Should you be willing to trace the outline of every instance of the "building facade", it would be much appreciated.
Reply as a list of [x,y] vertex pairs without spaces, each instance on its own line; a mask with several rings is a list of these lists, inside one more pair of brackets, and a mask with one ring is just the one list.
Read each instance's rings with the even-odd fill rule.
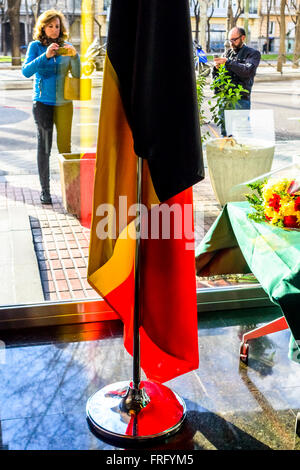
[[[32,39],[33,28],[37,17],[40,13],[52,8],[62,11],[67,18],[70,28],[70,38],[73,44],[78,48],[82,42],[82,19],[89,17],[90,26],[89,29],[89,34],[91,38],[99,36],[102,43],[105,42],[107,34],[107,21],[109,10],[110,0],[42,0],[39,2],[33,2],[33,0],[22,0],[20,8],[20,41],[21,51],[25,51],[28,44]],[[9,53],[11,48],[10,27],[9,19],[7,15],[7,8],[5,1],[1,12],[0,35],[0,52],[3,54]]]
[[[279,52],[280,24],[280,0],[249,0],[248,26],[249,36],[247,41],[249,45],[263,51],[267,38],[269,38],[269,51],[275,53]],[[208,8],[207,13],[208,21],[206,27],[206,38],[210,45],[209,49],[213,52],[218,52],[223,50],[226,37],[228,4],[228,0],[216,0]],[[287,0],[287,5],[285,11],[286,35],[286,52],[293,52],[295,34],[295,25],[296,15],[295,8],[291,0]],[[196,19],[192,6],[191,8],[192,28],[195,37],[196,32]],[[243,12],[238,16],[237,25],[243,27],[245,24],[245,13]],[[237,15],[239,4],[238,0],[232,0],[233,17]],[[201,5],[200,7],[200,16],[201,14]]]
[[[108,24],[109,11],[111,0],[42,0],[38,2],[31,0],[22,0],[20,10],[20,41],[21,51],[25,52],[27,44],[32,40],[32,33],[36,17],[42,12],[50,8],[61,10],[65,14],[70,26],[70,39],[77,49],[82,43],[82,18],[89,16],[90,20],[89,31],[89,38],[90,42],[95,37],[99,37],[102,44],[106,41]],[[280,16],[280,0],[249,0],[248,27],[249,35],[248,44],[263,51],[268,36],[270,52],[278,52],[280,32],[279,20]],[[226,36],[228,9],[228,1],[232,2],[233,15],[236,16],[241,3],[237,0],[214,0],[207,9],[206,38],[206,46],[209,42],[208,51],[219,52],[223,50]],[[288,0],[285,13],[286,29],[286,52],[292,52],[294,46],[295,30],[295,9],[292,1]],[[4,0],[1,10],[0,37],[0,53],[5,54],[10,52],[10,26],[6,11],[6,1]],[[193,35],[196,36],[196,19],[193,6],[191,1],[191,20]],[[245,26],[245,13],[238,14],[237,26]],[[200,10],[201,16],[201,4],[199,0]]]

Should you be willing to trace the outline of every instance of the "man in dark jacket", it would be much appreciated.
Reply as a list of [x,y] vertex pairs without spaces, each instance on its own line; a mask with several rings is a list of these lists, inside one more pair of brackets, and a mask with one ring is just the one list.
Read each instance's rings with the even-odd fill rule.
[[[216,58],[214,60],[213,77],[216,77],[218,68],[221,64],[225,64],[225,68],[232,79],[232,82],[237,85],[242,85],[244,89],[248,90],[249,93],[244,93],[236,106],[236,109],[250,109],[251,103],[251,92],[254,81],[254,77],[261,58],[260,52],[245,45],[244,42],[246,37],[244,28],[239,27],[234,27],[229,33],[228,38],[231,44],[231,48],[224,54],[224,57]],[[225,135],[225,129],[222,129],[222,135]]]

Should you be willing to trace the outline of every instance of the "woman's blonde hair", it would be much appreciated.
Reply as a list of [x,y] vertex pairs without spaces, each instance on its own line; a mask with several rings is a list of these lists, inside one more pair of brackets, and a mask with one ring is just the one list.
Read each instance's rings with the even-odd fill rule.
[[48,45],[48,38],[45,33],[45,27],[52,21],[57,17],[60,21],[60,33],[57,41],[61,46],[66,39],[67,39],[69,35],[67,29],[67,24],[65,16],[60,11],[54,10],[47,10],[41,14],[38,18],[34,28],[33,39],[38,40],[44,45]]

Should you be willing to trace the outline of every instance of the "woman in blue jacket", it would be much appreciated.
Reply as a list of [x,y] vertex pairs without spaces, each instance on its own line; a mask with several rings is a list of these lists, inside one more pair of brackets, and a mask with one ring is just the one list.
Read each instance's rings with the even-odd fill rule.
[[40,197],[42,204],[52,204],[50,192],[50,182],[49,161],[52,144],[53,127],[55,123],[57,134],[57,145],[60,153],[71,153],[71,132],[73,112],[73,105],[72,101],[64,99],[64,82],[69,70],[74,77],[80,77],[80,60],[75,48],[67,41],[68,35],[65,17],[61,12],[54,10],[48,10],[39,16],[34,30],[33,41],[29,45],[24,63],[21,71],[26,78],[34,75],[33,104],[33,114],[37,129],[38,140],[37,157],[39,175],[42,192]]

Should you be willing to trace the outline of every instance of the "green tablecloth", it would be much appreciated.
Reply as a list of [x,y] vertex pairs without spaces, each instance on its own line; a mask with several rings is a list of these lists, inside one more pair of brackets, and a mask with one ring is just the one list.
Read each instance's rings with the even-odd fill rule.
[[196,250],[196,266],[198,276],[205,276],[232,273],[253,273],[273,302],[280,307],[286,319],[292,334],[289,356],[297,361],[300,349],[293,340],[294,338],[300,346],[300,232],[278,228],[266,223],[257,223],[248,218],[248,213],[252,210],[248,202],[235,202],[227,204]]

